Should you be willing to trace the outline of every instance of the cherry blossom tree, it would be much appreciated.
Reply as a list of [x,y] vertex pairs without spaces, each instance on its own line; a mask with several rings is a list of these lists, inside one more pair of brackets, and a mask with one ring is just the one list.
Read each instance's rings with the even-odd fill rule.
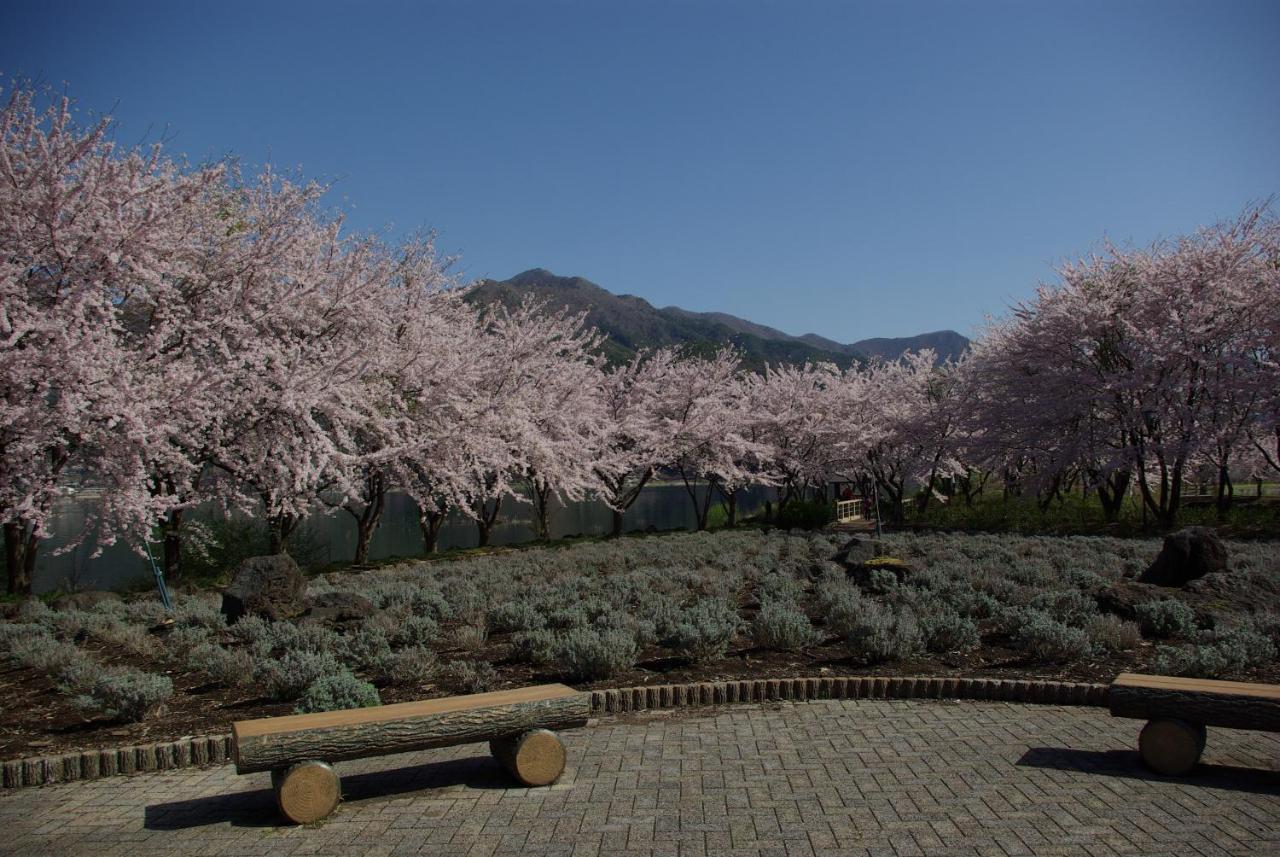
[[[28,90],[14,90],[0,113],[0,399],[0,513],[3,521],[10,592],[27,592],[40,540],[45,537],[59,487],[71,469],[95,473],[112,512],[143,503],[141,447],[151,431],[137,391],[128,382],[127,359],[118,342],[125,320],[118,308],[140,283],[157,283],[189,263],[181,227],[193,202],[221,179],[220,167],[182,172],[158,150],[119,150],[109,138],[111,123],[105,119],[84,130],[73,122],[70,100],[59,97],[43,108],[38,95]],[[102,527],[108,541],[114,528]]]
[[621,536],[624,515],[663,464],[671,459],[670,440],[658,411],[658,405],[669,374],[679,357],[672,348],[639,353],[629,362],[604,373],[601,382],[602,422],[592,458],[595,476],[599,483],[602,497],[612,512],[611,535]]
[[749,480],[757,469],[752,465],[768,456],[764,444],[750,440],[745,431],[745,399],[738,381],[740,358],[732,348],[723,348],[709,358],[687,357],[672,362],[656,404],[660,429],[670,440],[668,465],[678,472],[692,503],[697,530],[706,529],[711,505],[718,486],[731,490]]
[[1039,483],[1059,481],[1076,468],[1098,492],[1108,516],[1113,518],[1130,483],[1136,485],[1144,505],[1163,527],[1176,521],[1185,475],[1199,458],[1216,462],[1221,497],[1229,483],[1231,462],[1267,420],[1268,374],[1275,358],[1267,339],[1274,327],[1278,259],[1275,221],[1265,204],[1249,207],[1240,217],[1140,250],[1106,244],[1102,253],[1060,267],[1058,284],[1042,286],[1033,300],[1015,307],[1010,319],[993,326],[975,351],[975,415],[990,459],[1013,463]]
[[803,498],[813,486],[822,486],[831,474],[848,469],[857,457],[862,425],[848,421],[843,407],[845,378],[834,364],[820,364],[767,366],[763,374],[745,374],[742,379],[746,400],[746,429],[751,439],[766,445],[768,452],[762,471],[777,482],[779,504],[783,505],[794,498]]

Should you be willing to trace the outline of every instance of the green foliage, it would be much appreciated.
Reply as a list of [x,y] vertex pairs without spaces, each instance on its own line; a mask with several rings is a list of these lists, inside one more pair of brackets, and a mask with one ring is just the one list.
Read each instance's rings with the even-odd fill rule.
[[774,524],[781,529],[816,530],[834,521],[834,509],[831,503],[823,501],[792,500],[778,508],[775,514]]
[[302,694],[295,709],[295,713],[308,713],[372,707],[382,705],[378,690],[371,684],[361,680],[347,670],[340,671],[322,676],[313,681]]

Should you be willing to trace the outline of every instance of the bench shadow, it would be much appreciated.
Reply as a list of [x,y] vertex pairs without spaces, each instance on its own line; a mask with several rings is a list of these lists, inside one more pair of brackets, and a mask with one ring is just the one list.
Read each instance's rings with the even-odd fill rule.
[[1147,768],[1136,751],[1124,750],[1093,751],[1057,747],[1030,748],[1016,763],[1020,766],[1052,769],[1157,782],[1173,782],[1218,789],[1280,796],[1280,772],[1276,771],[1227,765],[1201,763],[1189,774],[1177,777],[1160,775]]
[[[339,769],[343,803],[353,803],[392,796],[403,796],[424,790],[454,786],[482,789],[501,789],[522,788],[498,762],[488,755],[355,774],[345,774]],[[150,805],[145,808],[144,827],[149,830],[184,830],[219,824],[228,824],[234,827],[265,827],[288,826],[277,810],[274,791],[268,788]]]

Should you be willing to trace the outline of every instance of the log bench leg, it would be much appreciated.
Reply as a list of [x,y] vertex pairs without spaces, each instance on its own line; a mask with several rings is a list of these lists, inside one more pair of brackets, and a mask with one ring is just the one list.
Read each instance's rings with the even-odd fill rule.
[[331,814],[340,800],[340,779],[330,765],[322,761],[304,761],[284,769],[272,769],[272,783],[281,813],[292,822],[299,824],[313,823]]
[[1207,731],[1204,725],[1173,719],[1153,719],[1145,725],[1139,736],[1139,749],[1144,762],[1153,770],[1163,775],[1176,776],[1189,772],[1198,762],[1205,746]]
[[544,786],[555,782],[564,771],[566,756],[564,745],[555,733],[546,729],[534,729],[522,734],[490,741],[491,753],[514,777],[527,786]]

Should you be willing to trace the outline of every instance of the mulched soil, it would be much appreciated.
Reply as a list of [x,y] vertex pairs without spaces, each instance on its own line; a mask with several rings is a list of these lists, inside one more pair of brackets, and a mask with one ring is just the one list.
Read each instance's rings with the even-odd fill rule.
[[[230,689],[210,684],[201,673],[159,670],[171,677],[176,691],[166,713],[135,724],[122,724],[86,716],[56,689],[48,677],[30,668],[0,667],[0,759],[174,740],[181,737],[228,732],[233,721],[291,714],[294,703],[267,700],[253,689]],[[1121,671],[1144,671],[1154,656],[1155,645],[1145,641],[1139,649],[1117,657],[1082,661],[1059,667],[1028,663],[1020,653],[994,644],[966,654],[929,656],[866,668],[851,661],[838,637],[800,653],[777,653],[748,648],[732,651],[722,661],[698,665],[658,648],[645,652],[635,668],[604,682],[576,685],[583,689],[734,679],[852,675],[906,675],[1033,679],[1108,683]],[[492,661],[499,675],[494,690],[557,681],[561,679],[523,664],[505,662],[505,635],[494,637],[483,652],[440,651],[442,661],[458,658]],[[386,686],[379,688],[384,704],[451,695],[453,689],[434,684]],[[84,645],[105,664],[137,666],[157,672],[156,663],[125,656],[88,640]],[[1251,679],[1280,684],[1280,665],[1273,665]]]

